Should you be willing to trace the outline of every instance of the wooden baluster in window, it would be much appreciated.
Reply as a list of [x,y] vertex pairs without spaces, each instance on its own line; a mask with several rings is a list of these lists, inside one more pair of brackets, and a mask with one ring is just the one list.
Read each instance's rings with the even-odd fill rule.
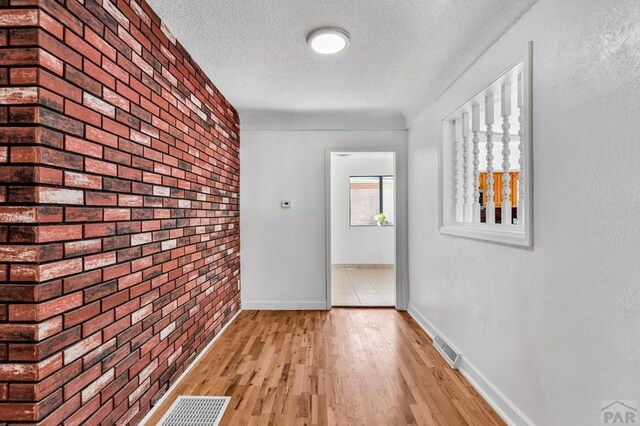
[[462,143],[463,179],[463,216],[465,222],[471,222],[471,205],[469,202],[469,155],[469,117],[467,112],[461,114],[461,128],[463,145]]
[[510,147],[509,149],[510,136],[509,132],[510,128],[509,118],[511,114],[511,83],[507,80],[501,85],[501,113],[503,121],[502,126],[502,142],[503,146],[502,151],[502,190],[501,223],[504,225],[512,225],[512,207],[510,198],[511,194],[510,183]]
[[479,167],[479,156],[480,152],[479,147],[479,137],[478,135],[480,127],[480,110],[479,105],[474,105],[472,108],[472,130],[473,136],[472,140],[473,146],[473,193],[472,216],[472,222],[476,223],[480,223],[481,207],[479,200],[480,196]]
[[517,217],[518,223],[520,225],[524,224],[524,204],[525,200],[524,193],[524,154],[523,131],[523,87],[522,74],[520,73],[517,78],[517,99],[518,115],[519,129],[518,133],[519,143],[518,147],[519,149],[519,157],[518,161],[519,165],[518,190]]
[[452,182],[453,186],[452,190],[455,215],[455,221],[459,222],[463,221],[462,212],[462,206],[460,202],[459,185],[459,163],[460,159],[459,144],[459,140],[461,132],[457,129],[460,125],[460,120],[458,119],[452,121],[452,126],[453,154],[453,166],[452,171],[453,175]]
[[486,224],[495,224],[494,182],[494,173],[493,162],[494,158],[493,151],[493,133],[492,128],[494,121],[494,97],[492,93],[485,96],[485,115],[486,135],[487,141],[486,146],[487,152],[486,156],[487,164],[487,194],[486,217]]

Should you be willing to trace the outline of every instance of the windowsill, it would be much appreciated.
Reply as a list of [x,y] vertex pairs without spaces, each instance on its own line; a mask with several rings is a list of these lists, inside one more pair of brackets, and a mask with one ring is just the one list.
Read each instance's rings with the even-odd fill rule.
[[375,225],[350,225],[351,228],[381,228],[394,227],[394,225],[393,224],[390,224],[386,225],[381,225],[383,226]]
[[440,232],[445,234],[505,244],[526,247],[532,246],[530,238],[525,234],[525,228],[522,224],[514,225],[488,224],[458,223],[453,224],[445,224],[440,227]]

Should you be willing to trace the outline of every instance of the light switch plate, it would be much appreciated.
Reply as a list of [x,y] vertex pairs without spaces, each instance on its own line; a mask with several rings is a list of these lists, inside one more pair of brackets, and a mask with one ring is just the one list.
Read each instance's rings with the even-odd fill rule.
[[281,208],[286,209],[290,209],[291,207],[291,201],[290,201],[284,200],[286,201],[281,201]]

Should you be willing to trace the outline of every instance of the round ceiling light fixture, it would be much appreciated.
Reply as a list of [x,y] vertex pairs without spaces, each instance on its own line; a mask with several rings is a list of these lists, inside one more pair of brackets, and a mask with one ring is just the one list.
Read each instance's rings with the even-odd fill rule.
[[337,54],[347,49],[350,42],[349,34],[344,29],[331,27],[332,28],[320,28],[315,30],[310,33],[307,39],[308,44],[314,52],[325,55]]

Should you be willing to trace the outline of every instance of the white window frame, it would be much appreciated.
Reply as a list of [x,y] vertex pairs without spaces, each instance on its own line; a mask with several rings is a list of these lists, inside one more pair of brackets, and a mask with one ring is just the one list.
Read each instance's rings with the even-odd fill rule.
[[[440,137],[439,162],[439,228],[441,233],[451,235],[512,245],[528,247],[533,246],[533,194],[532,115],[532,42],[528,42],[525,48],[515,54],[494,72],[488,82],[478,77],[475,87],[481,89],[473,93],[467,93],[466,97],[460,99],[460,106],[442,119],[442,133]],[[500,85],[500,81],[506,73],[522,62],[522,133],[523,163],[521,172],[524,176],[523,183],[524,204],[522,213],[518,210],[518,225],[493,224],[456,221],[455,201],[452,194],[453,180],[453,162],[445,156],[446,150],[452,150],[451,121],[463,111],[471,115],[471,105],[478,102],[487,92]],[[500,139],[494,139],[494,161],[495,171],[500,171],[502,159],[500,152],[502,145]],[[501,123],[497,122],[493,125],[494,132],[501,133]],[[486,130],[483,119],[481,119],[480,134]],[[520,144],[519,140],[511,140],[511,144]],[[500,96],[499,90],[496,96]]]

